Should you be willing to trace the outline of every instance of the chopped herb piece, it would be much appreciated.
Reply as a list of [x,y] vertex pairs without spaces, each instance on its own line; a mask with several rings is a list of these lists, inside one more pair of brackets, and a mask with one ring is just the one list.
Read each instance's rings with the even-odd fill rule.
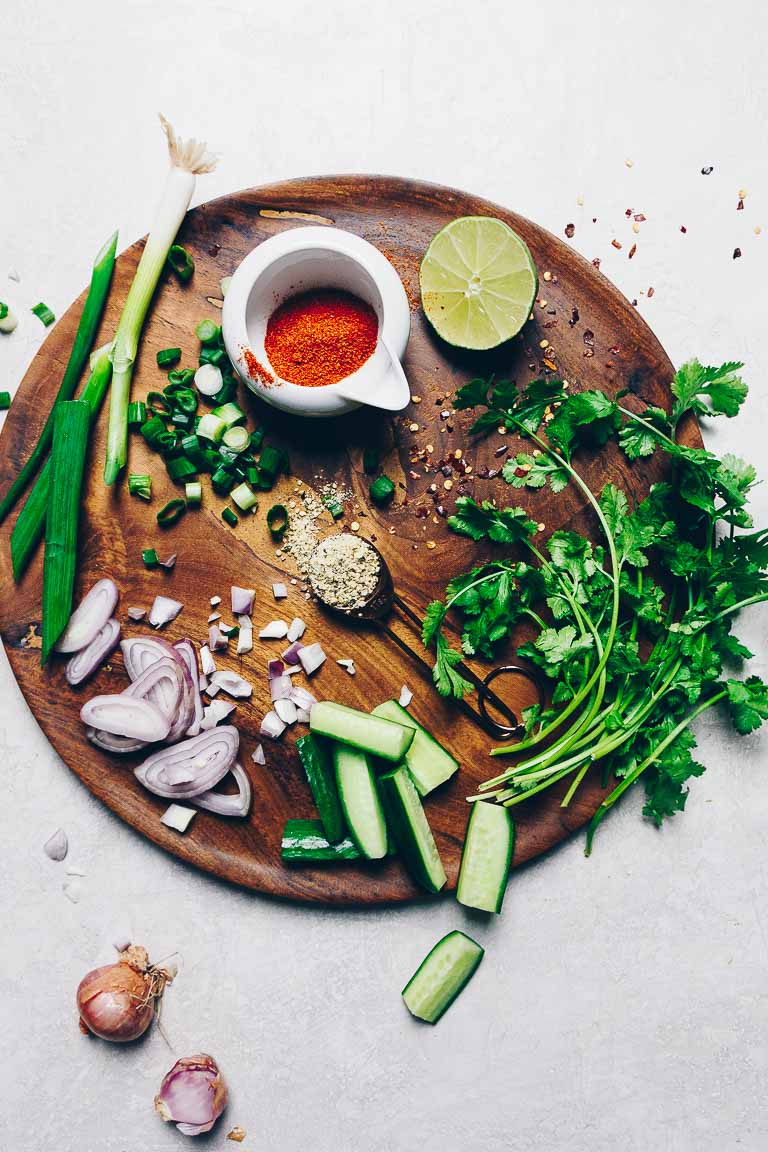
[[166,259],[166,264],[176,275],[181,282],[185,283],[191,280],[195,267],[193,258],[182,245],[173,244],[169,250]]
[[41,302],[31,308],[31,311],[38,317],[45,327],[48,327],[55,322],[55,315],[45,303]]
[[224,521],[227,524],[231,527],[235,527],[238,522],[238,518],[234,510],[226,506],[221,513],[221,517]]
[[184,499],[178,498],[168,502],[157,514],[156,520],[161,527],[169,527],[178,522],[186,510],[186,503]]
[[151,476],[147,474],[130,474],[128,478],[128,488],[129,494],[137,496],[147,501],[151,500]]
[[387,505],[393,498],[395,493],[395,486],[392,480],[385,475],[381,475],[372,482],[369,488],[369,495],[372,502],[379,506]]
[[281,504],[276,504],[269,509],[266,516],[267,525],[273,537],[278,540],[282,538],[288,526],[289,519],[287,510],[285,506]]
[[178,364],[181,358],[181,348],[176,347],[159,350],[156,355],[156,361],[159,368],[171,368]]

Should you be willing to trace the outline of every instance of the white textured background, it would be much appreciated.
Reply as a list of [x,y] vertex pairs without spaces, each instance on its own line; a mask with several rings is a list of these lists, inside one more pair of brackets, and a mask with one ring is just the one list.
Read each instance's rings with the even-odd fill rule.
[[[731,738],[715,719],[699,726],[700,756],[711,769],[695,785],[686,814],[659,832],[640,821],[636,795],[605,821],[589,862],[580,838],[515,877],[502,920],[472,927],[489,952],[472,986],[434,1031],[409,1019],[398,991],[433,941],[466,918],[450,898],[435,907],[336,913],[274,904],[195,873],[148,845],[94,802],[46,745],[3,662],[0,672],[0,739],[5,787],[1,811],[3,941],[0,951],[0,1147],[3,1152],[166,1152],[185,1140],[153,1116],[150,1098],[173,1059],[157,1030],[138,1049],[113,1049],[78,1035],[71,997],[80,975],[109,956],[109,942],[123,925],[157,957],[178,950],[183,971],[165,1001],[164,1028],[177,1054],[201,1048],[216,1053],[231,1087],[232,1107],[206,1147],[223,1149],[232,1123],[247,1129],[246,1152],[532,1152],[761,1152],[768,1144],[766,959],[766,738]],[[18,333],[0,341],[0,387],[14,387],[42,339],[42,328],[24,309],[42,297],[60,315],[84,284],[91,255],[118,222],[123,247],[146,231],[166,165],[155,113],[161,108],[182,133],[201,135],[224,155],[220,170],[197,185],[200,200],[244,186],[302,174],[365,170],[423,177],[495,198],[560,234],[573,221],[576,245],[638,303],[674,360],[744,358],[752,393],[743,419],[707,434],[710,445],[744,452],[766,476],[766,255],[768,248],[766,9],[762,2],[554,0],[542,5],[394,0],[379,6],[339,2],[38,0],[2,6],[0,45],[0,292],[22,315]],[[753,669],[766,675],[767,616],[754,612],[739,632],[759,654]],[[50,863],[40,845],[59,824],[69,832],[72,850],[65,865]],[[76,906],[61,891],[68,864],[86,872]],[[623,214],[627,206],[648,216],[637,237]],[[757,490],[758,523],[768,521],[768,495]],[[5,279],[9,265],[22,273],[21,286]],[[748,190],[744,212],[735,212],[739,188]]]

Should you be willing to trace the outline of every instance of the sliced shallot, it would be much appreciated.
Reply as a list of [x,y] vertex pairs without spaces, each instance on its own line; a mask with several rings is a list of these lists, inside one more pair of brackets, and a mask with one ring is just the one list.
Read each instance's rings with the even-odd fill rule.
[[107,578],[98,581],[89,591],[72,614],[65,630],[56,645],[55,650],[62,653],[71,653],[80,651],[92,642],[113,614],[119,595],[117,587],[113,580]]
[[96,671],[116,646],[120,636],[120,623],[114,618],[110,618],[88,645],[73,655],[68,662],[65,669],[65,677],[70,685],[75,686],[81,683]]
[[[166,640],[152,636],[140,636],[123,640],[120,644],[128,677],[134,682],[151,665],[162,659],[169,658],[186,670],[186,665],[180,653]],[[178,701],[174,700],[173,685],[166,680],[161,680],[151,694],[151,700],[169,715],[178,707]]]
[[119,754],[129,754],[141,750],[147,746],[147,741],[116,735],[89,727],[86,731],[86,737],[90,742],[106,751]]
[[228,717],[235,709],[235,705],[229,702],[216,700],[204,708],[204,715],[201,725],[201,730],[208,730],[217,726],[220,722]]
[[200,731],[200,727],[203,716],[203,705],[200,693],[200,678],[197,661],[197,657],[194,644],[189,638],[184,638],[173,645],[174,649],[180,654],[186,665],[190,676],[190,688],[192,696],[193,718],[191,723],[186,730],[186,735],[191,736],[195,735]]
[[174,655],[165,655],[152,664],[125,690],[124,695],[148,699],[162,711],[169,721],[170,727],[167,737],[168,742],[174,743],[184,734],[192,721],[194,713],[191,678],[181,655],[174,650]]
[[145,699],[122,694],[120,695],[99,695],[84,704],[80,713],[81,720],[87,725],[109,733],[150,742],[165,740],[170,730],[170,721],[158,707]]
[[[236,759],[239,746],[239,734],[234,727],[227,725],[211,729],[154,753],[135,769],[136,778],[151,792],[164,798],[182,799],[192,798],[214,787],[231,769]],[[167,774],[189,769],[193,779],[186,783],[174,785],[168,783]]]
[[150,610],[149,617],[149,622],[151,626],[159,628],[175,619],[181,611],[183,607],[182,603],[168,597],[157,595]]
[[190,799],[195,806],[208,810],[222,816],[245,817],[251,809],[252,791],[250,779],[241,765],[236,762],[233,766],[231,772],[238,787],[238,793],[221,793],[210,790]]

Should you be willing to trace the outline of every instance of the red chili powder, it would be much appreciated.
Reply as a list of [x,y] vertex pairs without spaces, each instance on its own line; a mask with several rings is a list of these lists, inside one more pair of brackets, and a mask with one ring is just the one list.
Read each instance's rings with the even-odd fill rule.
[[263,384],[269,384],[274,383],[274,378],[269,372],[257,359],[251,350],[246,348],[243,353],[249,376],[254,380]]
[[268,322],[265,340],[265,348],[272,368],[283,379],[301,386],[316,387],[335,383],[359,369],[375,350],[378,334],[378,321],[374,308],[357,297],[344,291],[319,289],[290,297],[272,314]]

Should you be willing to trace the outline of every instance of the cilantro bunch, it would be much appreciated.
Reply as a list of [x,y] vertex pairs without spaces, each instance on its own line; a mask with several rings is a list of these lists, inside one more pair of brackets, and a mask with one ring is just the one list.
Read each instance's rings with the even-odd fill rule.
[[[651,406],[639,414],[598,390],[573,393],[559,380],[534,380],[520,393],[513,383],[475,379],[457,392],[455,408],[481,410],[471,430],[478,434],[502,426],[519,432],[534,448],[506,460],[502,477],[515,489],[549,487],[555,494],[574,483],[590,506],[600,530],[599,544],[572,531],[558,530],[540,544],[537,525],[521,507],[502,507],[460,496],[448,526],[457,533],[514,549],[516,557],[493,560],[451,580],[444,600],[429,604],[423,624],[423,642],[435,650],[434,677],[438,693],[460,697],[472,689],[456,668],[463,656],[448,641],[443,628],[449,611],[460,617],[462,654],[490,659],[523,619],[535,623],[536,637],[517,651],[553,683],[550,705],[526,709],[524,739],[493,750],[492,755],[516,755],[518,762],[481,786],[480,795],[511,807],[564,779],[569,783],[562,804],[567,807],[591,766],[600,763],[605,783],[616,782],[589,824],[587,853],[597,826],[625,790],[642,776],[647,794],[643,813],[657,824],[685,807],[688,780],[705,769],[693,759],[692,721],[717,704],[726,707],[737,733],[748,734],[768,718],[768,687],[758,677],[733,678],[724,670],[752,655],[731,632],[733,617],[745,606],[768,599],[768,530],[755,531],[747,506],[756,471],[739,458],[680,445],[675,434],[685,415],[735,417],[748,393],[736,362],[708,368],[694,359],[679,370],[672,384],[672,412]],[[597,450],[615,438],[630,462],[661,451],[671,458],[671,480],[654,485],[647,497],[632,508],[626,494],[611,483],[594,493],[574,463],[580,449]]]

